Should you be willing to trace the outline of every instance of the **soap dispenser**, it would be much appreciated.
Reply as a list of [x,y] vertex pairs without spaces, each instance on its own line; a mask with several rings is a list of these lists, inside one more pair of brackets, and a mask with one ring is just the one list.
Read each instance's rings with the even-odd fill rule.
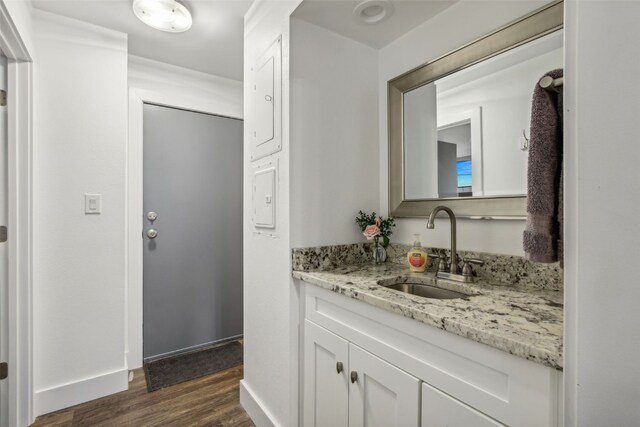
[[421,245],[420,238],[420,234],[415,234],[415,240],[413,244],[413,248],[408,252],[407,256],[409,267],[411,272],[424,272],[426,268],[428,259],[428,254]]

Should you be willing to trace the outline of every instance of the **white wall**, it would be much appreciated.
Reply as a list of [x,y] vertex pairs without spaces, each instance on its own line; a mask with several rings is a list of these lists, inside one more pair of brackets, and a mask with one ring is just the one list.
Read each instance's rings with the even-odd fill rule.
[[639,2],[571,1],[566,6],[566,35],[565,125],[565,358],[566,426],[637,425],[640,419],[640,365],[637,358],[640,345],[640,287],[634,273],[640,254],[638,239],[640,235],[640,194],[636,186],[640,181],[638,130],[638,100],[640,96],[640,56],[640,28],[637,24],[640,8]]
[[31,251],[32,216],[31,212],[32,190],[32,62],[34,55],[31,9],[29,2],[0,0],[0,48],[8,59],[8,104],[6,110],[8,114],[8,159],[7,163],[9,210],[6,224],[9,228],[8,253],[8,292],[2,303],[8,304],[8,321],[2,325],[7,333],[7,360],[11,373],[4,386],[8,389],[8,409],[0,417],[0,424],[4,421],[11,425],[29,425],[33,419],[32,402],[33,387],[32,362],[32,321],[31,302],[32,298]]
[[[380,211],[386,214],[388,210],[388,178],[387,167],[388,159],[387,140],[387,81],[430,60],[434,59],[475,39],[544,5],[547,1],[514,1],[498,3],[481,1],[473,2],[466,1],[457,3],[425,23],[380,50],[379,57],[379,137],[380,163]],[[522,234],[525,225],[523,221],[485,221],[460,219],[458,223],[458,247],[462,250],[472,250],[506,254],[523,255],[522,244]],[[413,242],[412,233],[422,232],[422,243],[428,247],[449,247],[449,227],[446,219],[442,220],[438,219],[434,230],[425,231],[426,219],[399,219],[392,240],[401,243]]]
[[[35,109],[34,114],[34,250],[33,257],[34,367],[35,411],[37,415],[125,389],[127,385],[127,372],[124,358],[125,342],[125,163],[127,132],[127,35],[38,11],[34,23],[34,41],[37,59],[34,72]],[[102,215],[84,215],[84,193],[102,194]]]
[[[252,5],[245,18],[244,87],[244,107],[245,129],[251,129],[254,123],[252,99],[253,86],[251,68],[278,36],[282,36],[282,151],[257,162],[277,161],[279,165],[275,237],[254,234],[251,209],[244,209],[244,378],[241,383],[241,403],[258,425],[297,425],[297,371],[298,367],[297,346],[298,320],[296,291],[291,285],[291,251],[289,225],[290,152],[289,119],[290,104],[289,99],[289,16],[301,1],[260,0]],[[253,166],[250,157],[252,134],[248,130],[245,134],[244,171],[244,207],[251,206]]]
[[456,155],[458,159],[471,156],[471,126],[469,122],[465,124],[460,124],[440,130],[438,131],[437,136],[439,141],[447,142],[456,144]]
[[406,176],[410,178],[405,180],[405,198],[410,199],[418,199],[438,196],[438,169],[437,116],[437,87],[433,84],[429,84],[408,92],[403,98],[404,126],[404,168]]
[[291,148],[291,247],[316,246],[351,243],[365,240],[354,221],[359,209],[370,212],[377,210],[379,194],[378,182],[377,111],[377,51],[369,47],[299,19],[291,19],[291,97],[290,134]]
[[[241,402],[258,425],[298,425],[298,336],[299,332],[298,291],[291,278],[291,246],[301,246],[349,243],[363,239],[354,222],[358,209],[375,210],[378,204],[377,106],[377,75],[371,72],[377,65],[377,54],[375,50],[299,20],[290,21],[289,16],[300,2],[262,1],[253,5],[245,22],[245,206],[251,206],[253,166],[268,162],[279,162],[275,238],[256,234],[251,220],[251,209],[245,209],[244,227],[245,347],[245,376],[241,385]],[[282,85],[283,91],[282,151],[251,164],[250,153],[253,118],[251,66],[281,33],[282,37]]]
[[243,83],[239,81],[212,75],[136,56],[128,55],[128,75],[129,87],[135,90],[144,92],[155,99],[165,99],[169,102],[178,102],[180,107],[236,118],[243,118]]
[[129,370],[142,366],[143,276],[143,242],[138,231],[143,229],[143,218],[140,214],[143,210],[142,198],[143,190],[142,173],[143,151],[143,102],[148,102],[229,117],[243,118],[243,82],[220,77],[135,56],[129,55],[128,61],[129,109],[129,132],[127,168],[127,226],[128,230],[127,255],[127,362]]

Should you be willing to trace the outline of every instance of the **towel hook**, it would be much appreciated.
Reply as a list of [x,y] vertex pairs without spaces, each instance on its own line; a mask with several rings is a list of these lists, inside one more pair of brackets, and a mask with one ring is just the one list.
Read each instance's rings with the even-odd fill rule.
[[522,134],[523,134],[524,142],[523,141],[520,149],[522,150],[520,151],[527,151],[529,147],[529,139],[526,135],[526,133],[525,129],[523,129]]

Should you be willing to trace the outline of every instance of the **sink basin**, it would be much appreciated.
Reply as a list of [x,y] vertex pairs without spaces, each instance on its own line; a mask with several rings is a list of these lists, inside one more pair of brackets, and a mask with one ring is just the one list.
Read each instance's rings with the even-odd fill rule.
[[386,286],[386,288],[427,298],[436,299],[448,299],[465,298],[469,296],[469,295],[462,293],[420,283],[400,283]]

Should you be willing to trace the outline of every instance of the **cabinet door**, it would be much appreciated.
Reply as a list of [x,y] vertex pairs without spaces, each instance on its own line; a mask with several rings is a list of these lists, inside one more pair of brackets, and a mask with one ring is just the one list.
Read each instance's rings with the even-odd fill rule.
[[496,427],[505,425],[496,421],[442,392],[423,382],[422,387],[422,420],[421,427]]
[[350,371],[349,408],[349,427],[356,427],[366,426],[371,427],[377,426],[384,427],[419,427],[420,395],[420,380],[412,376],[377,357],[350,343],[349,350]]
[[314,323],[305,320],[304,367],[304,427],[322,426],[333,427],[346,427],[348,423],[348,366],[349,346],[348,342]]

